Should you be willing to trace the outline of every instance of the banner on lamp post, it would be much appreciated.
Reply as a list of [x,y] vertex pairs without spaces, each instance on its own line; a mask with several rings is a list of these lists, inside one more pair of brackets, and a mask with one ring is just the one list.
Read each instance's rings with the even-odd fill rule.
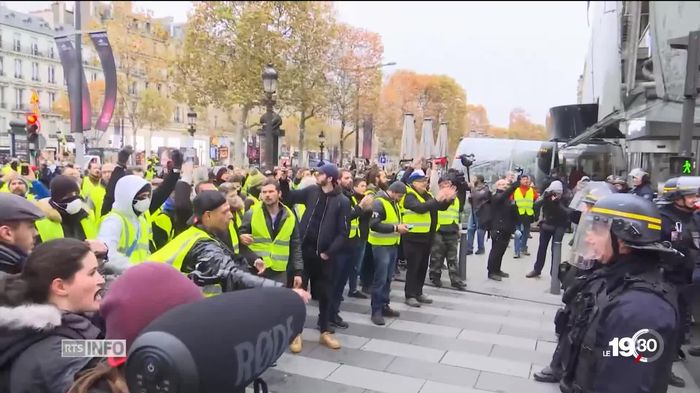
[[[55,37],[55,40],[66,80],[70,107],[71,133],[80,133],[91,128],[91,105],[89,92],[85,75],[82,71],[82,66],[78,63],[76,50],[69,36]],[[82,103],[77,101],[77,97],[82,87]],[[82,120],[80,117],[80,105],[82,105]]]
[[363,122],[362,157],[366,159],[371,159],[372,146],[373,128],[373,121],[371,117],[370,117]]
[[101,63],[105,80],[105,86],[104,99],[101,111],[95,125],[95,129],[101,131],[106,131],[110,123],[114,113],[116,105],[117,93],[117,78],[116,67],[112,49],[106,32],[94,32],[89,34],[97,53]]

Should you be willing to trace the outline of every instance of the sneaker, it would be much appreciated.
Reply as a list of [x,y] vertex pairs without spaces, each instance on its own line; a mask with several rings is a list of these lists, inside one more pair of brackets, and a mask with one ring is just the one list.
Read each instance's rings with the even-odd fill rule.
[[509,276],[509,274],[502,271],[500,271],[497,273],[495,273],[503,278],[508,278]]
[[671,373],[669,379],[669,385],[676,387],[682,388],[686,385],[684,380],[678,376],[676,375],[671,371]]
[[341,344],[339,342],[331,333],[327,332],[323,332],[320,336],[320,337],[319,341],[321,345],[326,346],[327,348],[336,350],[341,348]]
[[471,255],[473,254],[473,250],[467,250],[466,253],[466,255]]
[[383,316],[382,313],[376,312],[378,313],[373,314],[371,318],[372,322],[376,325],[381,326],[385,325],[385,321]]
[[521,252],[523,253],[522,254],[526,256],[530,256],[531,254],[526,250]]
[[485,254],[485,249],[478,249],[475,253],[476,255],[480,255]]
[[400,312],[394,310],[388,306],[385,306],[382,310],[382,315],[385,317],[393,318],[397,318],[400,317]]
[[349,327],[348,323],[343,320],[340,316],[337,316],[337,317],[331,320],[330,323],[333,326],[337,328],[343,329],[347,329]]
[[432,280],[431,278],[431,283],[436,287],[441,288],[443,286],[442,283],[441,279],[437,278],[433,278]]
[[501,276],[494,273],[489,273],[488,275],[488,279],[489,279],[497,281],[502,281],[502,280]]
[[521,257],[520,254],[521,253],[515,253],[514,257],[512,258],[517,259],[519,259]]
[[297,335],[289,346],[290,351],[293,353],[299,353],[303,350],[302,349],[303,342],[301,334]]
[[416,307],[416,308],[421,306],[417,299],[415,298],[407,298],[404,303],[412,307]]
[[553,383],[560,382],[561,376],[554,373],[550,366],[548,366],[540,371],[533,374],[533,378],[538,382]]
[[425,304],[432,304],[433,302],[433,300],[423,294],[421,294],[415,299],[419,302]]
[[693,346],[695,347],[690,347],[688,350],[688,354],[695,357],[700,357],[700,346]]
[[356,291],[353,292],[348,294],[348,297],[356,298],[361,299],[368,299],[368,296],[361,292],[356,290]]
[[540,277],[540,273],[537,272],[533,270],[527,274],[526,275],[527,278],[531,278]]

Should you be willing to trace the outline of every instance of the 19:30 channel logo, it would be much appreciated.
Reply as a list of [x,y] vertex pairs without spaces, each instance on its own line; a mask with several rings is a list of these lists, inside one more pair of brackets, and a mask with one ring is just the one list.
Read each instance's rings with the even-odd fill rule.
[[603,357],[632,357],[635,363],[650,363],[656,360],[662,355],[664,348],[663,338],[659,333],[652,329],[641,329],[635,333],[632,337],[614,338],[608,343],[612,350],[607,350],[603,351]]

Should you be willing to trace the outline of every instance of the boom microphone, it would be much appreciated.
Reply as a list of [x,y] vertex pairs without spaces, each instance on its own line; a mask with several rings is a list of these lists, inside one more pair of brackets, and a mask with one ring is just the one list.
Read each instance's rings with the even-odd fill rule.
[[130,392],[151,393],[159,392],[178,393],[224,393],[241,391],[259,376],[281,356],[294,338],[302,332],[306,314],[304,302],[295,292],[284,288],[258,288],[226,293],[189,304],[180,305],[170,310],[149,324],[134,342],[128,354],[126,366],[127,381]]

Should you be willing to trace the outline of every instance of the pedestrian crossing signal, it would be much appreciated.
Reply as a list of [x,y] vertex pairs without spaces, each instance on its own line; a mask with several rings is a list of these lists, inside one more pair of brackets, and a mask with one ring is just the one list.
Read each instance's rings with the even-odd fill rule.
[[690,157],[670,157],[670,170],[672,175],[681,176],[688,176],[693,174],[695,170],[695,165],[694,160]]

